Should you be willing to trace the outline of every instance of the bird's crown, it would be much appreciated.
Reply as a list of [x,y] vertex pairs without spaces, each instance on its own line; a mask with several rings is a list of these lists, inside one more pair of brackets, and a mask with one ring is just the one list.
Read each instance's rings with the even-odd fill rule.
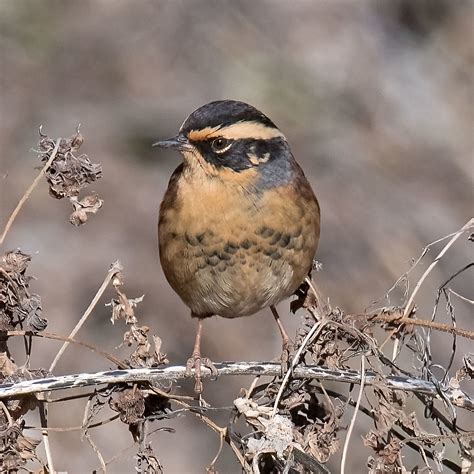
[[187,135],[191,133],[196,138],[205,137],[207,132],[211,130],[219,131],[223,134],[231,134],[239,138],[251,138],[252,127],[257,135],[267,128],[266,135],[269,136],[275,135],[280,136],[282,135],[274,123],[265,115],[254,107],[243,102],[231,100],[222,100],[209,103],[199,108],[189,115],[182,125],[180,131],[183,134]]

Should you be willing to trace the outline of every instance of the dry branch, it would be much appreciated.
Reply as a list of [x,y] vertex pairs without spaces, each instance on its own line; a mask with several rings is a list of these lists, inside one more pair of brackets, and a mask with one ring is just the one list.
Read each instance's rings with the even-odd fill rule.
[[361,380],[359,392],[356,403],[355,408],[347,433],[345,440],[342,454],[341,467],[341,474],[345,474],[345,464],[347,457],[349,443],[351,436],[359,410],[366,380],[365,365],[365,357],[363,354],[361,357]]
[[[115,370],[93,373],[84,373],[45,378],[0,385],[0,399],[50,391],[77,388],[102,384],[115,384],[127,382],[158,382],[175,380],[187,378],[185,366],[172,366],[163,368],[154,368]],[[281,365],[277,362],[224,362],[215,364],[220,376],[227,375],[232,376],[253,375],[277,377],[281,375]],[[357,384],[361,383],[361,372],[350,370],[334,370],[312,365],[296,367],[293,372],[293,379],[314,379]],[[436,398],[439,394],[439,390],[436,385],[428,381],[415,378],[389,375],[383,381],[390,389],[414,392]],[[449,399],[454,405],[469,409],[474,409],[474,399],[460,390],[448,390],[443,391],[443,397]],[[365,385],[377,385],[380,377],[372,371],[365,371]],[[207,369],[203,369],[203,377],[211,377],[211,372]]]
[[0,245],[2,245],[4,241],[6,236],[14,222],[21,209],[30,196],[33,191],[36,187],[43,176],[44,176],[56,157],[61,142],[61,138],[58,138],[55,143],[51,154],[43,167],[37,176],[33,181],[20,200],[9,218],[6,224],[3,232],[0,237]]
[[429,274],[442,258],[451,246],[455,243],[458,238],[466,232],[474,228],[474,218],[471,218],[449,241],[429,266],[423,274],[417,283],[405,307],[403,315],[404,318],[408,316],[411,312],[414,306],[415,298],[418,292],[424,281]]
[[423,319],[416,319],[402,316],[401,310],[396,310],[392,313],[380,314],[349,314],[344,316],[344,320],[352,320],[375,321],[394,324],[401,326],[402,325],[406,325],[407,327],[414,326],[424,327],[429,329],[447,333],[468,339],[474,340],[474,331],[471,331],[451,325]]
[[[99,289],[79,321],[71,332],[68,337],[69,339],[74,337],[92,312],[100,298],[103,294],[108,286],[110,282],[115,276],[119,272],[123,269],[119,261],[115,261],[112,265]],[[53,371],[62,355],[67,348],[71,341],[66,340],[61,347],[50,366],[49,371]]]

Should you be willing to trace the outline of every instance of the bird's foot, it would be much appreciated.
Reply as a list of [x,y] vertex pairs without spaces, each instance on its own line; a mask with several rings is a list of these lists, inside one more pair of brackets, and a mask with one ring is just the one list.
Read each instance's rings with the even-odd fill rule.
[[203,391],[201,367],[205,365],[211,372],[211,377],[217,377],[218,373],[217,369],[213,363],[210,359],[206,357],[202,357],[200,353],[193,353],[191,357],[187,360],[186,367],[186,375],[191,377],[192,373],[192,369],[194,369],[195,384],[194,388],[194,392],[199,396]]
[[294,355],[295,349],[294,345],[290,339],[283,341],[282,348],[282,352],[280,358],[282,374],[286,373],[290,369],[292,360]]

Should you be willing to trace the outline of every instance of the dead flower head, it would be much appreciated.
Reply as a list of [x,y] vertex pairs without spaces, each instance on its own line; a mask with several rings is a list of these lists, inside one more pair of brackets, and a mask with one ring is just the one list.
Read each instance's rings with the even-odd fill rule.
[[19,326],[24,329],[35,331],[41,331],[45,329],[47,325],[47,320],[42,317],[41,298],[35,294],[30,294],[29,289],[29,283],[32,278],[26,274],[27,266],[31,260],[31,256],[19,250],[6,252],[0,259],[0,330],[12,330]]
[[[50,165],[45,171],[45,175],[50,187],[50,194],[57,199],[68,198],[72,205],[74,210],[70,217],[70,222],[77,226],[84,224],[87,220],[89,214],[95,214],[103,204],[103,200],[93,193],[79,200],[78,196],[81,190],[91,183],[99,179],[102,175],[102,168],[101,164],[91,162],[86,154],[76,155],[84,140],[78,129],[70,138],[61,138],[56,155]],[[39,131],[40,137],[38,148],[39,157],[44,164],[50,160],[57,143],[42,132],[41,127]]]

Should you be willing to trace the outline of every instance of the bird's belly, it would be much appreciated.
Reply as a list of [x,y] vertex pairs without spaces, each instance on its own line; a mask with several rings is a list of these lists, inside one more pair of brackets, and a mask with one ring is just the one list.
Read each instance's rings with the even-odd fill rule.
[[168,189],[160,209],[159,232],[160,258],[165,275],[172,287],[195,315],[201,317],[215,315],[234,317],[250,315],[267,306],[275,304],[292,294],[302,282],[310,270],[319,238],[319,208],[312,192],[303,193],[304,189],[282,187],[267,190],[261,194],[246,194],[245,187],[225,185],[218,180],[205,179],[198,185],[181,180],[177,185]]
[[160,256],[165,275],[173,288],[196,316],[218,315],[229,318],[251,315],[263,308],[277,303],[290,295],[296,290],[310,270],[317,242],[305,229],[308,223],[304,219],[297,225],[287,225],[284,233],[268,225],[250,220],[247,225],[226,227],[220,219],[195,232],[180,232],[179,225],[160,225]]
[[[194,276],[187,281],[188,291],[178,291],[195,314],[215,314],[225,317],[237,317],[250,315],[269,305],[275,304],[293,292],[293,268],[288,262],[280,262],[276,264],[270,257],[265,255],[256,247],[253,252],[238,252],[231,256],[225,253],[209,253],[199,256],[190,257],[183,263],[189,266],[191,271],[196,268]],[[201,253],[201,248],[195,253]],[[193,257],[197,260],[192,262]]]

